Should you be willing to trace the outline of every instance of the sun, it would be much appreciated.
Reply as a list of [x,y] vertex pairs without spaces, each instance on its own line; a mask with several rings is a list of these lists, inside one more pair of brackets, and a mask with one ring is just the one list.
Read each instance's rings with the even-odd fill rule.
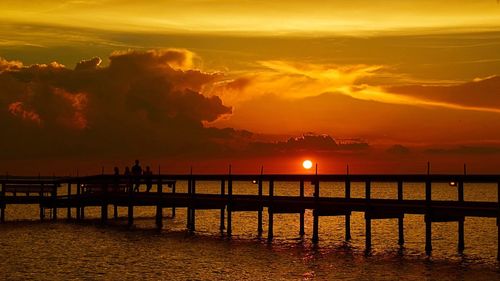
[[303,168],[308,169],[308,170],[312,168],[313,164],[311,160],[304,160],[302,164]]

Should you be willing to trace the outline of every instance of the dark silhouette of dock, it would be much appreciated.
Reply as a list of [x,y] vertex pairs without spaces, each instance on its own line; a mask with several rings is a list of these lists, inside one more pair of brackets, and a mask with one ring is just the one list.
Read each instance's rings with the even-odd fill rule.
[[[350,240],[350,220],[351,212],[361,212],[365,213],[366,250],[371,250],[371,221],[378,219],[398,219],[398,228],[399,244],[404,245],[404,214],[422,214],[425,222],[425,251],[430,256],[432,249],[432,222],[458,222],[458,251],[462,252],[465,248],[464,237],[464,217],[480,217],[497,218],[498,240],[498,258],[500,258],[500,175],[424,175],[420,174],[408,175],[300,175],[293,174],[257,175],[150,175],[146,178],[106,175],[79,177],[0,177],[1,188],[0,197],[0,221],[5,222],[5,208],[12,204],[38,204],[40,208],[40,219],[44,220],[48,209],[51,219],[57,219],[59,210],[66,210],[67,219],[84,220],[86,207],[101,207],[101,222],[106,223],[109,218],[108,206],[114,206],[114,218],[118,216],[118,207],[127,207],[128,226],[132,226],[134,222],[134,207],[143,206],[156,206],[156,224],[160,229],[164,223],[163,208],[171,208],[173,217],[177,208],[187,208],[187,229],[193,233],[196,228],[196,211],[211,209],[220,210],[220,232],[231,238],[232,233],[232,216],[233,212],[248,211],[258,212],[256,231],[260,237],[264,231],[262,221],[264,209],[267,209],[268,220],[267,239],[272,242],[273,236],[274,214],[286,213],[291,214],[299,214],[299,235],[304,235],[304,210],[313,210],[313,230],[312,239],[315,244],[319,242],[319,225],[321,216],[345,216],[345,239]],[[464,183],[493,183],[497,185],[498,198],[497,202],[464,201]],[[373,182],[397,183],[397,199],[371,199],[371,186]],[[456,186],[458,201],[432,200],[432,187],[434,183],[448,183],[452,186]],[[425,200],[411,200],[403,198],[403,190],[406,183],[425,183]],[[345,184],[345,195],[341,197],[322,197],[320,184],[338,182]],[[274,196],[274,186],[276,182],[295,182],[300,193],[296,196]],[[257,195],[247,195],[233,194],[233,186],[242,182],[253,182],[257,190]],[[197,193],[197,186],[206,182],[220,182],[220,194]],[[351,198],[351,185],[355,182],[365,183],[365,198]],[[132,187],[138,183],[143,185],[152,184],[157,188],[151,192],[135,192]],[[187,192],[180,193],[175,190],[178,181],[187,181]],[[304,185],[310,182],[314,187],[313,196],[304,196]],[[263,189],[268,189],[268,195],[264,195]],[[66,194],[61,194],[63,188],[67,189]]]

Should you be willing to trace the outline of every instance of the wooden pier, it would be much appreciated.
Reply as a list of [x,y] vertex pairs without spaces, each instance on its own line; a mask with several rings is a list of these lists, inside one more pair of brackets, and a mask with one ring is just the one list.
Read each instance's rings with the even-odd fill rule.
[[[372,246],[372,220],[381,219],[398,219],[398,244],[404,245],[404,214],[422,214],[425,222],[425,251],[429,256],[432,251],[432,222],[458,222],[458,235],[457,248],[460,252],[464,250],[464,217],[482,217],[497,218],[498,242],[498,258],[500,258],[500,175],[262,175],[161,175],[137,177],[128,177],[105,175],[81,177],[48,178],[34,177],[8,177],[0,178],[0,223],[5,221],[5,208],[12,204],[38,204],[40,208],[40,220],[46,219],[46,210],[50,210],[50,218],[54,220],[58,218],[58,210],[66,210],[67,219],[83,220],[85,216],[85,208],[92,206],[101,208],[101,222],[106,223],[108,219],[108,206],[114,206],[114,217],[117,218],[117,207],[126,207],[129,227],[134,224],[134,207],[143,206],[156,206],[156,224],[160,229],[163,225],[163,208],[171,208],[173,217],[177,208],[187,208],[186,228],[193,233],[196,229],[196,211],[209,209],[220,210],[220,231],[228,237],[232,235],[232,213],[244,211],[257,212],[256,230],[259,237],[263,235],[263,210],[267,209],[268,220],[267,239],[273,241],[274,213],[300,214],[298,234],[304,236],[304,212],[311,209],[313,214],[312,240],[314,244],[320,242],[319,231],[320,216],[345,216],[345,240],[351,239],[350,228],[350,217],[352,212],[363,212],[365,219],[365,247],[368,252]],[[497,202],[464,201],[464,183],[492,183],[496,185],[498,197]],[[457,201],[432,200],[432,186],[436,183],[449,183],[457,188]],[[374,199],[371,195],[373,182],[397,183],[397,199]],[[425,200],[411,200],[403,198],[404,185],[408,183],[419,183],[425,185]],[[345,197],[321,197],[321,184],[334,182],[345,184]],[[274,191],[276,182],[295,182],[299,191],[299,196],[277,196]],[[233,194],[234,185],[243,182],[253,182],[257,189],[256,194],[250,195]],[[215,194],[198,193],[195,188],[205,182],[220,182],[220,193]],[[351,183],[364,183],[365,189],[365,198],[351,198]],[[305,182],[310,182],[314,188],[313,196],[305,196],[304,188]],[[187,182],[187,192],[176,192],[176,184],[180,181]],[[133,190],[138,186],[145,188],[157,187],[150,192]],[[268,187],[268,195],[264,195],[263,189]]]

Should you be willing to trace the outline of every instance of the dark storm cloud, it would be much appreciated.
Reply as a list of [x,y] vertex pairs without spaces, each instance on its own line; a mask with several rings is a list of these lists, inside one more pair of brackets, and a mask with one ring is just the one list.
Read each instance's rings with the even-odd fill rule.
[[4,133],[0,141],[0,148],[6,157],[22,157],[73,156],[78,155],[93,156],[140,154],[170,155],[183,151],[195,154],[204,154],[223,149],[213,139],[228,137],[236,132],[204,128],[202,124],[231,113],[231,108],[224,105],[218,96],[207,97],[199,93],[203,86],[216,80],[220,73],[205,73],[191,68],[193,54],[184,50],[155,50],[112,53],[108,67],[100,67],[101,59],[97,57],[79,62],[73,70],[57,63],[24,66],[19,62],[0,61],[0,124]]

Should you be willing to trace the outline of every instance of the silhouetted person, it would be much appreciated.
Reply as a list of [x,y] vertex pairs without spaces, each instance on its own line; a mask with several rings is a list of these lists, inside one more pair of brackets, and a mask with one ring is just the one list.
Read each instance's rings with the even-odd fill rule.
[[135,164],[132,168],[132,175],[134,178],[135,184],[134,191],[139,191],[140,182],[140,178],[142,174],[142,169],[139,163],[139,160],[135,160]]
[[143,174],[144,174],[145,179],[147,188],[147,190],[145,191],[149,192],[152,188],[152,171],[151,171],[149,166],[147,166],[146,169]]
[[130,192],[132,191],[131,176],[131,172],[129,167],[127,165],[124,172],[124,177],[126,177],[127,185],[127,191]]
[[112,191],[117,192],[119,191],[120,177],[119,168],[115,166],[114,169],[114,183],[113,188],[114,190]]

